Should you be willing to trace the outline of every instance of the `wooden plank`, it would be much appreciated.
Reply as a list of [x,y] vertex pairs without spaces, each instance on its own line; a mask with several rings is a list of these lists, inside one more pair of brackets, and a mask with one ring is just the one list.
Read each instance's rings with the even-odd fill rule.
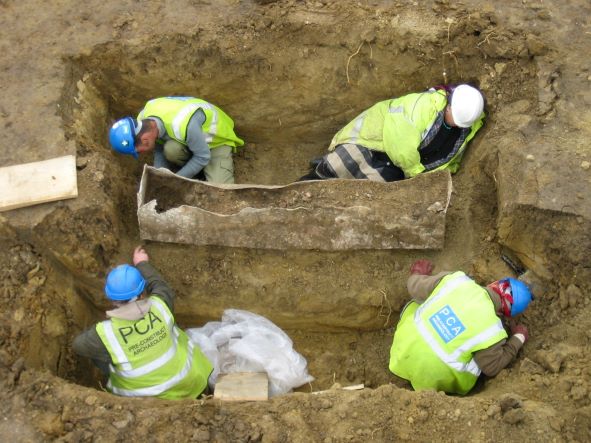
[[48,160],[5,167],[0,168],[0,188],[2,192],[0,196],[0,211],[3,211],[48,202],[77,197],[77,182],[75,156],[69,155]]
[[215,385],[214,398],[225,401],[257,401],[268,400],[268,377],[266,373],[255,373],[239,372],[241,373],[220,374]]

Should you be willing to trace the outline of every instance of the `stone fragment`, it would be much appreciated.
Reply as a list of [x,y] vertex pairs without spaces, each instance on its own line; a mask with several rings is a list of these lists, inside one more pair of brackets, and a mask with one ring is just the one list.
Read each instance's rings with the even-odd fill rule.
[[591,166],[591,163],[588,161],[584,161],[580,163],[582,164],[580,165],[583,170],[589,170]]
[[526,38],[526,43],[529,53],[534,56],[544,55],[548,50],[548,48],[544,42],[538,37],[533,34],[528,34]]
[[491,418],[501,413],[501,407],[497,404],[492,404],[487,410],[487,416]]
[[587,387],[584,385],[575,385],[577,386],[573,386],[570,392],[571,397],[575,400],[580,400],[584,399],[587,395],[588,391]]
[[557,351],[545,351],[539,350],[532,358],[543,367],[549,371],[553,373],[558,373],[560,370],[565,357],[564,353]]
[[208,429],[202,428],[201,429],[197,429],[193,434],[192,436],[192,440],[198,442],[206,442],[210,441],[210,433]]
[[521,364],[519,369],[520,373],[531,374],[543,374],[544,370],[540,365],[533,361],[528,358],[524,358],[524,359]]
[[503,421],[509,424],[516,424],[522,422],[525,418],[525,413],[523,409],[519,408],[517,409],[512,409],[506,412],[503,416]]
[[120,430],[125,428],[133,421],[134,417],[131,413],[131,412],[127,411],[127,413],[121,415],[123,415],[122,420],[114,421],[112,424],[115,428]]
[[564,289],[560,291],[559,300],[559,305],[560,309],[564,311],[564,310],[568,309],[569,303],[569,301],[567,293],[565,289]]
[[113,426],[118,429],[122,429],[126,427],[129,423],[127,420],[121,420],[113,422]]
[[517,408],[521,408],[522,404],[522,398],[516,394],[512,393],[508,393],[504,394],[499,398],[498,403],[500,407],[502,412],[504,413],[511,409]]
[[557,432],[561,432],[564,424],[564,420],[559,417],[553,416],[548,418],[548,421],[552,429]]
[[572,307],[576,307],[578,303],[583,297],[582,291],[575,285],[574,284],[570,284],[566,290],[566,295],[568,302],[568,306],[572,308]]

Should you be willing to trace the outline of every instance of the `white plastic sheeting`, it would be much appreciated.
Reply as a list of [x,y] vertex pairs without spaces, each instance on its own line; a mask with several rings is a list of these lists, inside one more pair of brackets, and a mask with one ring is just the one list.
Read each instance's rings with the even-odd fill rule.
[[213,372],[209,379],[212,388],[220,373],[247,372],[266,372],[269,379],[269,392],[270,396],[285,394],[294,388],[314,380],[308,373],[306,359],[293,349],[293,342],[282,330],[269,320],[261,316],[244,310],[230,309],[224,311],[221,322],[209,322],[200,328],[193,328],[186,331],[191,340],[197,345],[211,362],[214,367]]

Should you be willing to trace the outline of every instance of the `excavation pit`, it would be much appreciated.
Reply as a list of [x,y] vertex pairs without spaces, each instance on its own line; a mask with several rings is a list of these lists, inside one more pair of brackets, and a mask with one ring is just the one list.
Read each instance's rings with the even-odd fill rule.
[[[535,68],[530,59],[519,56],[521,40],[507,41],[490,54],[490,47],[479,47],[481,26],[492,26],[486,19],[469,23],[444,39],[439,29],[420,28],[421,37],[409,39],[404,27],[388,27],[386,34],[361,44],[352,59],[350,44],[342,44],[339,35],[325,30],[321,46],[315,31],[287,22],[282,30],[256,31],[258,40],[279,42],[280,48],[265,52],[247,38],[210,41],[201,33],[154,38],[148,45],[109,43],[96,47],[91,55],[70,60],[71,83],[64,95],[75,98],[63,114],[85,168],[81,172],[92,180],[100,177],[95,198],[109,202],[97,212],[112,220],[111,249],[104,247],[100,255],[90,254],[89,268],[101,277],[109,265],[127,260],[127,252],[137,240],[137,219],[131,201],[140,179],[142,162],[152,162],[148,155],[139,162],[112,153],[104,137],[113,121],[125,115],[135,116],[148,99],[160,96],[193,95],[213,102],[235,119],[237,134],[246,140],[246,146],[235,158],[237,188],[255,185],[224,197],[226,191],[148,170],[153,186],[140,192],[140,237],[156,241],[147,245],[155,264],[178,293],[176,315],[183,325],[194,326],[219,318],[224,308],[240,308],[264,315],[297,335],[319,334],[312,342],[339,342],[338,334],[379,334],[392,327],[407,297],[404,287],[408,262],[423,248],[430,255],[452,261],[477,254],[477,242],[458,252],[461,215],[451,213],[452,226],[444,240],[446,211],[452,186],[437,174],[426,175],[409,182],[394,184],[391,198],[375,183],[331,182],[290,185],[281,190],[307,186],[329,196],[327,201],[314,201],[319,211],[364,204],[364,195],[375,193],[374,206],[384,208],[384,220],[392,213],[392,225],[409,225],[385,241],[377,231],[364,238],[365,244],[353,242],[337,247],[339,236],[331,233],[335,213],[323,218],[279,219],[274,223],[221,223],[245,205],[261,209],[281,206],[281,197],[269,194],[253,205],[252,190],[259,186],[285,186],[307,172],[309,159],[322,154],[337,129],[374,102],[431,86],[444,80],[480,83],[488,99],[492,122],[502,109],[497,97],[509,95],[516,101],[534,87]],[[182,208],[186,213],[199,192],[206,214],[219,213],[218,219],[199,220],[182,227],[166,216]],[[386,368],[388,344],[381,340],[380,360],[369,366],[383,368],[379,383],[354,376],[332,382],[378,385],[390,379]],[[99,312],[107,308],[97,278],[90,275],[90,287],[81,284],[79,291]],[[469,148],[465,167],[469,169],[472,153],[490,148],[480,134]],[[317,367],[323,353],[316,350],[307,355],[312,368]],[[498,64],[511,65],[512,76],[494,70]],[[333,366],[327,358],[327,373],[338,374],[341,363]],[[461,189],[458,204],[471,199],[470,191]],[[276,37],[280,33],[302,43],[305,48]],[[363,233],[363,217],[358,216],[357,233]],[[79,263],[65,263],[72,270],[81,268]],[[452,45],[465,49],[448,54]],[[237,192],[251,192],[250,200]],[[162,241],[194,244],[182,246]],[[432,209],[438,201],[442,211]],[[493,200],[483,205],[494,208]]]
[[[509,96],[517,102],[535,87],[535,67],[529,58],[519,56],[521,40],[507,41],[491,53],[477,43],[482,39],[475,28],[492,25],[485,20],[455,30],[453,37],[441,38],[441,30],[421,28],[422,37],[410,39],[403,29],[390,26],[384,35],[359,46],[359,51],[352,59],[350,44],[342,44],[338,35],[325,31],[321,46],[314,31],[287,23],[280,32],[307,48],[277,38],[278,30],[257,31],[257,40],[279,42],[280,48],[264,52],[255,44],[236,45],[236,37],[211,42],[199,33],[192,36],[176,35],[153,39],[149,45],[106,44],[96,48],[90,56],[71,59],[72,87],[65,95],[76,98],[64,116],[82,158],[90,158],[82,172],[101,176],[98,198],[110,199],[107,212],[118,230],[110,234],[118,246],[102,254],[102,263],[93,263],[94,270],[125,260],[138,235],[136,214],[129,203],[141,177],[141,163],[152,161],[142,155],[140,163],[112,153],[104,138],[111,123],[125,114],[135,116],[148,99],[159,96],[190,95],[204,98],[221,107],[235,120],[237,134],[246,140],[246,147],[235,157],[236,183],[233,192],[172,177],[149,168],[144,176],[152,179],[152,186],[140,191],[140,236],[155,241],[147,244],[154,262],[177,292],[176,316],[183,326],[192,327],[219,318],[224,308],[246,309],[264,315],[293,334],[322,345],[310,348],[303,339],[299,343],[314,372],[334,376],[318,376],[313,389],[328,389],[332,383],[378,386],[392,379],[386,368],[391,330],[406,299],[405,283],[409,261],[421,256],[418,250],[449,263],[465,262],[480,254],[478,241],[466,241],[464,229],[474,230],[457,210],[448,215],[452,227],[444,228],[451,187],[445,174],[431,174],[398,184],[320,182],[285,186],[307,172],[309,160],[323,153],[335,131],[375,101],[426,88],[444,80],[480,83],[488,99],[491,122],[502,109],[499,96]],[[279,219],[265,227],[265,218],[243,223],[225,221],[247,206],[260,210],[278,208],[287,212],[305,202],[289,202],[289,191],[306,186],[330,197],[314,202],[320,213],[364,203],[366,193],[380,195],[366,200],[383,210],[385,221],[392,212],[392,224],[406,226],[385,241],[376,230],[360,243],[334,247],[339,238],[332,225],[336,216]],[[365,344],[360,348],[374,351],[375,359],[366,354],[351,369],[342,371],[347,352],[340,358],[327,357],[325,346],[356,350],[358,341],[378,343],[380,351]],[[477,153],[491,148],[485,137],[486,129],[471,143],[463,168],[475,170]],[[99,281],[91,277],[94,287],[78,289],[100,312],[106,308]],[[198,194],[202,214],[217,216],[179,226],[177,214],[192,210]],[[460,207],[475,198],[473,189],[460,184],[456,204]],[[483,212],[495,210],[494,189],[488,202],[481,202]],[[281,186],[284,198],[255,186]],[[512,75],[490,70],[498,64],[510,65]],[[452,45],[466,49],[460,53],[446,54]],[[357,233],[363,233],[363,217],[358,216]],[[378,187],[392,186],[391,197]],[[487,226],[491,220],[479,219],[480,226]],[[480,177],[481,183],[489,183],[489,177]]]
[[[121,428],[138,438],[246,441],[387,441],[393,439],[434,440],[434,427],[459,440],[530,439],[532,435],[575,439],[588,432],[588,340],[582,330],[591,329],[585,292],[590,268],[584,263],[590,219],[575,190],[552,185],[552,198],[539,190],[544,183],[561,183],[552,172],[580,184],[587,158],[583,148],[559,157],[548,146],[571,149],[577,136],[558,141],[554,134],[588,134],[580,116],[560,100],[561,88],[584,95],[561,70],[574,63],[570,48],[582,44],[572,35],[553,55],[543,39],[562,35],[561,16],[576,6],[500,5],[500,15],[481,5],[468,7],[439,2],[415,5],[359,2],[296,2],[229,4],[222,19],[218,4],[192,3],[179,12],[152,3],[139,13],[122,14],[107,3],[99,15],[83,6],[50,5],[33,12],[21,4],[7,5],[7,17],[24,25],[9,35],[6,50],[16,63],[7,67],[1,114],[7,117],[7,144],[21,147],[22,162],[35,160],[41,145],[46,155],[76,153],[80,196],[74,201],[9,214],[2,226],[4,294],[2,363],[12,425],[26,437],[89,441],[95,436],[114,441]],[[291,336],[317,381],[293,394],[261,404],[219,405],[211,401],[179,403],[122,399],[101,392],[91,363],[72,354],[71,341],[80,330],[104,318],[103,281],[108,268],[130,260],[129,253],[140,239],[135,198],[146,158],[139,162],[111,153],[106,135],[111,122],[125,115],[136,115],[148,98],[191,94],[217,104],[235,120],[237,134],[248,142],[235,158],[236,182],[243,185],[286,186],[307,172],[309,160],[324,153],[335,131],[377,101],[447,82],[476,82],[487,96],[488,123],[468,148],[459,173],[453,177],[453,192],[446,216],[444,249],[372,249],[331,251],[172,244],[149,240],[146,245],[152,261],[177,293],[175,312],[181,327],[194,327],[219,318],[226,307],[250,310],[271,319]],[[540,275],[552,277],[551,290],[540,297],[524,319],[533,334],[518,361],[467,399],[406,390],[386,369],[393,328],[408,297],[405,284],[410,264],[418,258],[431,258],[440,270],[463,269],[483,284],[512,272],[500,258],[500,244],[509,248]],[[38,36],[42,9],[51,15],[51,25],[65,32]],[[311,395],[307,392],[361,383],[372,389]],[[23,42],[41,47],[36,70],[20,54],[31,54]],[[90,26],[65,26],[65,15]],[[564,126],[553,126],[552,118],[560,118],[572,118]],[[514,414],[496,405],[521,404]],[[46,122],[21,117],[46,115]],[[26,120],[26,131],[12,131],[20,124]],[[556,233],[570,232],[568,243]]]

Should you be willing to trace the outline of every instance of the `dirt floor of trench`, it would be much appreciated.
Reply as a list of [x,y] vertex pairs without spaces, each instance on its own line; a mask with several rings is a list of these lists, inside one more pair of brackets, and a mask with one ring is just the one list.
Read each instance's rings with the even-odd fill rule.
[[[589,120],[589,5],[577,0],[559,6],[540,1],[509,2],[387,1],[220,1],[51,3],[8,1],[0,2],[0,24],[7,33],[0,43],[0,114],[5,132],[5,147],[0,154],[6,166],[73,153],[77,158],[79,198],[3,213],[0,222],[0,385],[4,394],[0,435],[6,441],[107,441],[132,440],[305,442],[430,441],[587,441],[591,438],[590,281],[589,247],[591,230]],[[132,248],[139,243],[135,198],[144,161],[113,155],[105,137],[110,123],[124,115],[135,115],[148,98],[172,95],[194,95],[215,103],[233,117],[246,146],[235,157],[236,182],[271,185],[289,184],[307,172],[309,160],[324,153],[335,131],[377,101],[447,82],[475,82],[487,97],[487,124],[471,145],[453,182],[454,189],[447,217],[443,250],[372,250],[329,252],[310,250],[258,250],[148,242],[146,247],[153,261],[177,293],[176,315],[182,327],[194,327],[219,318],[224,308],[250,309],[270,299],[267,315],[290,335],[316,380],[290,394],[260,403],[220,403],[210,399],[177,402],[118,398],[103,391],[93,365],[73,355],[71,343],[75,335],[104,316],[103,280],[110,266],[129,261]],[[493,379],[481,380],[472,394],[463,398],[432,392],[414,392],[387,370],[393,328],[407,299],[405,284],[410,264],[418,258],[431,258],[439,270],[462,269],[483,283],[514,273],[500,256],[506,252],[528,266],[538,297],[523,319],[532,336],[516,362]],[[367,389],[347,393],[335,387],[362,383]]]

